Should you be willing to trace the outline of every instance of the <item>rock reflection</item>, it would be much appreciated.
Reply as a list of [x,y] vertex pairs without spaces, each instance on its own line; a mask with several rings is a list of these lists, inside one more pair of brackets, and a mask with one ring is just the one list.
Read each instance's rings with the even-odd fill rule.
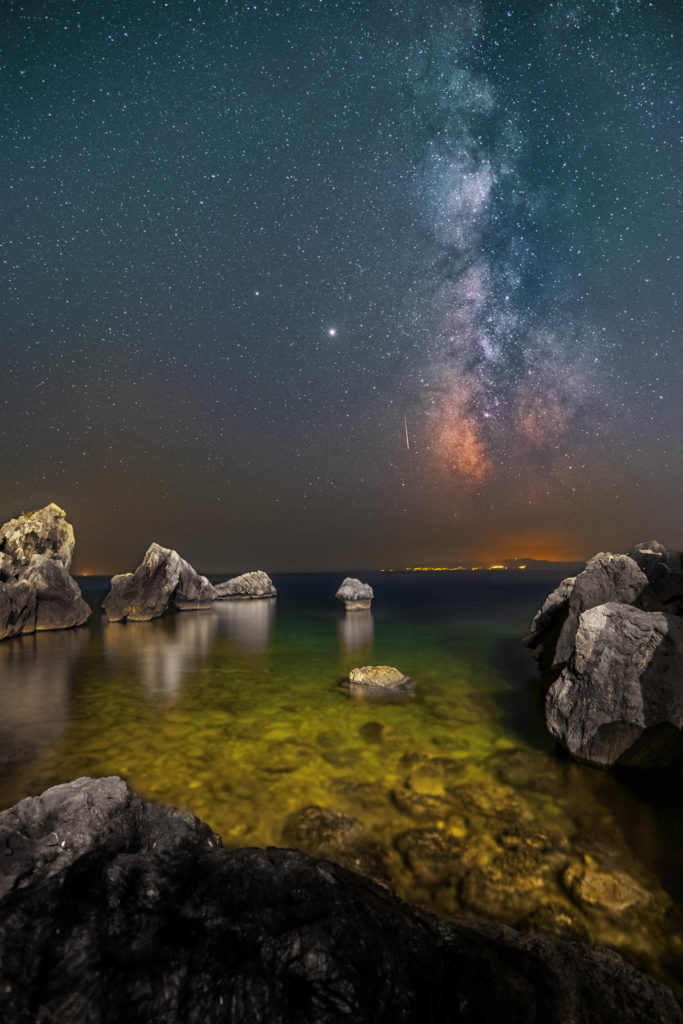
[[233,641],[247,653],[253,654],[266,652],[269,646],[275,617],[276,602],[274,598],[265,599],[215,602],[213,608],[218,620],[220,634]]
[[184,679],[212,648],[217,632],[217,620],[212,611],[197,611],[190,614],[177,614],[162,620],[153,620],[148,622],[106,623],[103,630],[105,657],[115,666],[134,664],[139,674],[145,694],[152,701],[172,702],[179,695]]
[[69,722],[71,681],[89,643],[91,633],[86,629],[75,629],[68,631],[43,632],[21,636],[3,642],[0,646],[0,766],[18,765],[30,761],[59,740]]
[[338,619],[338,630],[341,641],[346,651],[350,653],[356,652],[372,644],[374,636],[374,622],[372,612],[368,610],[347,612],[344,618]]

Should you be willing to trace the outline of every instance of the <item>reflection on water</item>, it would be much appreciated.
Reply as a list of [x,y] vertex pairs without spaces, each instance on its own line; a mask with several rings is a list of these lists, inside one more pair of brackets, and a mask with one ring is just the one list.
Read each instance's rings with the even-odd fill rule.
[[0,766],[17,765],[37,757],[41,751],[55,744],[67,727],[70,717],[70,698],[72,677],[90,641],[90,636],[87,627],[68,630],[51,631],[19,636],[0,643]]
[[146,622],[103,622],[103,641],[105,657],[114,670],[133,665],[139,674],[146,697],[151,700],[169,702],[175,700],[180,692],[184,679],[211,650],[217,633],[217,620],[212,612],[197,611],[178,614]]
[[[384,878],[399,894],[442,912],[469,915],[535,930],[555,930],[618,948],[638,963],[683,986],[680,890],[662,880],[682,877],[680,788],[672,789],[667,819],[653,813],[650,796],[639,799],[615,776],[574,764],[559,756],[548,738],[536,694],[534,661],[518,643],[535,611],[557,580],[552,576],[524,578],[492,573],[485,578],[372,577],[377,611],[340,614],[333,596],[339,578],[315,575],[278,578],[276,600],[224,602],[207,611],[170,615],[147,623],[101,623],[98,615],[82,629],[11,639],[0,644],[0,807],[79,775],[122,775],[142,796],[188,809],[210,824],[229,845],[286,845],[287,817],[313,804],[357,819],[352,848],[311,833],[308,848]],[[358,663],[394,665],[416,682],[415,698],[395,704],[354,699],[339,685]]]
[[341,641],[346,651],[352,653],[360,651],[372,644],[374,633],[374,622],[372,612],[368,610],[360,610],[356,611],[347,611],[344,617],[338,619],[338,630]]
[[244,651],[249,654],[262,654],[268,649],[275,618],[276,598],[260,599],[216,602],[212,609],[218,620],[219,634],[234,642]]

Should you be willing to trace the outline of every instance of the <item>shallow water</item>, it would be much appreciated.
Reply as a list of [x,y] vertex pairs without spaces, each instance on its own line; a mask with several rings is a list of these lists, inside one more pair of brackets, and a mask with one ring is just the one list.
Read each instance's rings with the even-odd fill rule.
[[[299,845],[388,882],[398,893],[443,913],[458,913],[610,944],[681,990],[681,815],[678,782],[613,776],[573,764],[558,752],[545,732],[534,661],[519,642],[540,602],[558,581],[554,574],[511,572],[443,575],[365,574],[376,589],[372,612],[345,613],[333,596],[341,577],[312,575],[276,577],[278,600],[222,603],[209,611],[169,615],[149,623],[106,624],[96,612],[88,628],[15,638],[0,644],[0,805],[7,806],[50,785],[84,775],[120,774],[143,796],[192,810],[232,845]],[[415,698],[397,704],[355,699],[339,685],[353,666],[365,664],[393,664],[417,683]],[[107,587],[90,578],[81,581],[86,599],[96,608]],[[312,804],[335,814],[296,814]]]

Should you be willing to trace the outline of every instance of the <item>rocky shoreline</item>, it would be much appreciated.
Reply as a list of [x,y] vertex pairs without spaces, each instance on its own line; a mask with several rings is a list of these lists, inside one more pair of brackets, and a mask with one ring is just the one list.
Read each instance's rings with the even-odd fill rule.
[[602,552],[590,559],[582,573],[562,581],[537,612],[525,644],[532,648],[549,684],[545,704],[548,731],[579,761],[604,769],[613,765],[648,766],[667,763],[680,751],[683,720],[683,570],[680,553],[668,551],[660,542],[653,540],[636,545],[627,555]]
[[[180,1022],[335,1022],[345,1020],[392,1024],[397,1021],[528,1024],[533,1019],[549,1024],[681,1024],[683,1016],[669,989],[631,967],[615,953],[546,935],[523,935],[507,927],[438,918],[398,899],[390,890],[337,865],[290,849],[225,849],[217,835],[190,814],[141,800],[119,778],[81,779],[55,787],[0,814],[0,1015],[14,1024],[54,1021],[64,1024],[126,1020],[156,1024]],[[303,821],[292,833],[300,840]]]

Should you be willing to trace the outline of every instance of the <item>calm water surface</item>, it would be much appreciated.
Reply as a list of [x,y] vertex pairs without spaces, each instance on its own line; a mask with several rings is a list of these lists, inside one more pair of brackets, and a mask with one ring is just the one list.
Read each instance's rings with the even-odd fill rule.
[[[683,820],[679,784],[666,775],[635,781],[572,764],[557,751],[545,732],[534,660],[519,643],[536,608],[558,581],[555,574],[511,572],[443,575],[365,574],[376,590],[373,612],[345,613],[333,596],[342,577],[325,575],[278,576],[278,600],[222,603],[209,611],[169,615],[149,623],[106,624],[97,612],[107,581],[81,579],[85,597],[96,611],[88,628],[11,639],[0,644],[0,805],[7,806],[48,786],[83,775],[120,774],[143,796],[189,809],[211,825],[229,845],[301,845],[386,881],[399,893],[443,913],[456,913],[584,938],[614,946],[635,963],[657,973],[680,991],[683,975],[680,930]],[[352,667],[365,664],[394,664],[418,684],[415,699],[396,704],[354,699],[339,686]],[[296,813],[312,804],[344,816],[321,818]]]

